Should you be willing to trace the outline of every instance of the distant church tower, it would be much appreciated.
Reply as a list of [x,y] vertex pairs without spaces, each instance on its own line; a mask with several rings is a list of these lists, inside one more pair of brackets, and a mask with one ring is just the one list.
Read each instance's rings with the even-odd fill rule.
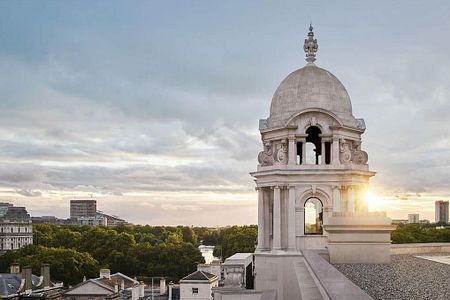
[[[259,122],[263,150],[259,154],[257,171],[250,174],[255,177],[258,193],[258,242],[255,257],[256,289],[276,288],[280,299],[290,299],[286,294],[289,287],[287,278],[296,276],[295,266],[301,261],[302,250],[309,249],[328,250],[331,260],[338,262],[385,262],[389,261],[390,220],[383,215],[368,213],[366,193],[370,178],[376,174],[369,170],[367,153],[361,149],[361,136],[366,129],[364,120],[353,117],[350,97],[342,83],[332,73],[315,65],[318,44],[311,25],[304,43],[307,65],[291,73],[281,82],[272,99],[269,117]],[[291,295],[296,295],[295,291],[290,291]]]

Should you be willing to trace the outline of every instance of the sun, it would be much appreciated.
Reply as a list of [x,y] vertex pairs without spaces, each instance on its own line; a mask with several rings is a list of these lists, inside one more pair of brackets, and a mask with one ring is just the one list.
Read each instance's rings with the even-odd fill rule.
[[367,191],[366,193],[366,197],[369,211],[373,212],[377,211],[381,211],[383,207],[383,202],[381,198],[377,196],[371,191]]

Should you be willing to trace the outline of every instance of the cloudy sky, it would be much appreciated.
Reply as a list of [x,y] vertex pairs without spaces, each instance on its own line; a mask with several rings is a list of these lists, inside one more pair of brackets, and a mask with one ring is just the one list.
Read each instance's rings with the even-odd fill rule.
[[419,212],[422,218],[434,219],[434,200],[450,200],[450,33],[449,5],[447,1],[374,1],[370,4],[359,1],[290,1],[137,1],[1,1],[0,6],[0,200],[26,206],[32,215],[52,215],[68,217],[69,198],[97,198],[99,209],[137,223],[215,225],[256,223],[256,194],[250,172],[256,169],[256,157],[261,148],[257,120],[267,117],[273,92],[286,74],[305,65],[302,44],[311,20],[319,42],[318,65],[331,71],[344,83],[352,99],[354,115],[365,119],[367,126],[363,139],[363,148],[368,151],[370,168],[378,172],[372,182],[372,193],[379,200],[376,209],[386,209],[392,218],[405,218],[408,212]]

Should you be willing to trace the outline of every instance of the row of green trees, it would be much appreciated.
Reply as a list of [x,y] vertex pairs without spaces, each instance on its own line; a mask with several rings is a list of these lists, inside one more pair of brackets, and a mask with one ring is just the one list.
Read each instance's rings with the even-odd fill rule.
[[228,227],[220,229],[218,241],[213,254],[215,256],[224,259],[236,253],[240,252],[253,253],[255,249],[257,238],[257,225],[251,225],[249,226],[236,226]]
[[154,226],[118,226],[114,228],[83,226],[58,226],[46,224],[34,225],[34,244],[16,251],[8,252],[0,258],[0,270],[7,273],[10,264],[16,262],[22,265],[31,265],[34,273],[39,274],[41,263],[47,262],[51,264],[52,279],[62,281],[69,285],[80,282],[84,276],[88,277],[96,277],[100,268],[110,268],[112,272],[121,272],[133,277],[137,276],[142,278],[154,276],[164,276],[176,280],[183,277],[196,269],[196,264],[205,262],[198,248],[200,241],[213,245],[217,244],[219,236],[219,230],[201,227],[193,228],[185,226],[172,227]]
[[[176,227],[162,226],[118,226],[114,228],[83,226],[59,226],[44,224],[34,226],[34,243],[17,251],[10,251],[0,257],[0,272],[7,272],[10,265],[15,262],[21,265],[31,265],[34,273],[39,274],[41,264],[47,262],[51,264],[52,278],[70,285],[80,282],[84,276],[90,278],[98,276],[99,268],[110,268],[112,272],[122,272],[132,277],[136,276],[142,278],[157,276],[163,276],[173,280],[178,280],[196,269],[196,264],[205,262],[198,248],[199,243],[215,246],[214,256],[224,259],[238,252],[254,252],[257,238],[257,225],[237,226],[213,229],[204,227],[194,227],[180,226]],[[450,228],[436,228],[436,224],[400,224],[391,236],[393,243],[407,243],[450,242]]]
[[441,242],[450,242],[450,228],[441,227],[436,224],[430,223],[432,224],[399,224],[395,231],[392,232],[391,237],[393,244],[410,243],[418,243]]

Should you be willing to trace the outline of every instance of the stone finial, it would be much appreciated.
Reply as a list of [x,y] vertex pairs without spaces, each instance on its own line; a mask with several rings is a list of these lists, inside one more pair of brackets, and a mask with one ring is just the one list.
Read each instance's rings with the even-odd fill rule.
[[316,59],[315,57],[318,50],[318,46],[317,39],[314,39],[314,36],[313,27],[311,23],[309,29],[308,37],[304,42],[304,46],[303,48],[306,54],[306,61],[309,63],[313,63]]

